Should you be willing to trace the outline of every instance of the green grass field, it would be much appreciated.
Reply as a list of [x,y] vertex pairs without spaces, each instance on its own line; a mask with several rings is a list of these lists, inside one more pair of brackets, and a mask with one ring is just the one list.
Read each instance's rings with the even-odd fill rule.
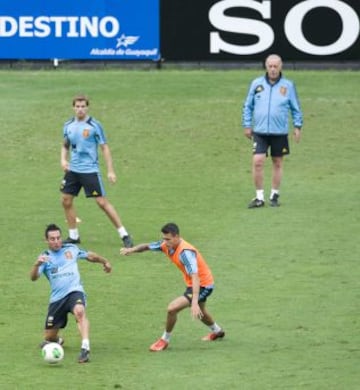
[[[247,205],[254,194],[251,176],[251,143],[244,137],[240,122],[241,107],[250,81],[263,70],[229,71],[115,71],[0,71],[1,171],[1,210],[0,388],[5,390],[62,388],[75,389],[122,389],[126,390],[159,389],[317,389],[352,390],[360,387],[359,284],[359,166],[360,73],[343,71],[285,71],[286,76],[296,81],[305,117],[303,137],[300,144],[291,143],[291,155],[286,158],[280,209],[247,210]],[[157,354],[148,353],[148,347],[163,331],[167,303],[184,291],[181,275],[161,254],[145,253],[126,258],[119,255],[120,241],[111,224],[93,202],[81,196],[77,201],[83,247],[105,255],[113,262],[113,274],[106,275],[100,266],[88,263],[80,265],[88,300],[88,314],[91,325],[92,362],[86,366],[76,363],[80,342],[72,317],[65,332],[65,360],[58,366],[48,366],[42,361],[38,347],[46,314],[49,290],[45,278],[34,283],[29,280],[29,270],[39,252],[44,248],[43,231],[46,224],[56,222],[66,229],[58,188],[63,175],[59,162],[63,123],[71,114],[71,98],[77,92],[84,92],[91,97],[91,114],[101,121],[106,129],[118,177],[116,186],[107,185],[108,195],[137,243],[157,240],[163,223],[174,221],[180,225],[183,236],[201,250],[212,269],[216,280],[216,290],[209,300],[209,309],[228,334],[223,341],[207,344],[199,340],[208,331],[202,324],[191,319],[189,310],[181,313],[168,351]],[[266,197],[269,193],[270,161],[267,161]]]

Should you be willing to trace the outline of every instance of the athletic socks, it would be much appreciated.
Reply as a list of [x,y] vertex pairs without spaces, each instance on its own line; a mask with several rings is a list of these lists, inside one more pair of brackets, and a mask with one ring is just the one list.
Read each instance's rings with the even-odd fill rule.
[[221,331],[222,330],[220,326],[215,322],[214,324],[209,326],[210,330],[215,333],[217,333]]
[[127,231],[124,226],[121,226],[121,227],[117,229],[119,234],[121,238],[125,237],[129,235]]
[[73,229],[69,229],[69,238],[73,239],[74,240],[80,239],[79,238],[79,232],[77,228]]
[[[262,189],[258,190],[256,190],[256,199],[263,201],[264,201],[264,190]],[[275,194],[279,195],[279,190],[277,189],[273,189],[272,187],[270,195],[270,199],[272,199]]]
[[88,351],[90,350],[90,344],[89,339],[84,339],[82,340],[81,349],[84,349]]
[[256,190],[256,199],[263,201],[264,201],[264,190],[262,189],[258,190]]
[[161,337],[162,339],[168,342],[170,341],[171,333],[169,333],[165,331],[164,331],[163,335]]
[[277,189],[271,189],[270,199],[274,199],[273,198],[275,194],[278,195],[279,195],[279,190]]

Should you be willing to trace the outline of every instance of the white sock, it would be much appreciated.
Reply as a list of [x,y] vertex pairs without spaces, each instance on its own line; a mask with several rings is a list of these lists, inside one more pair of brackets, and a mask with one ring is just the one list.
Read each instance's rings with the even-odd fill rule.
[[221,331],[221,327],[215,322],[214,324],[209,326],[210,330],[215,333],[217,333]]
[[72,239],[77,240],[79,237],[79,232],[77,228],[73,229],[69,229],[69,237]]
[[259,201],[260,200],[264,201],[264,190],[262,189],[258,190],[256,190],[256,197]]
[[120,236],[122,238],[129,235],[128,234],[128,233],[124,226],[122,226],[118,229],[117,229]]
[[270,199],[272,199],[275,194],[279,195],[279,190],[277,189],[271,189]]
[[89,339],[83,339],[82,341],[81,348],[83,349],[90,350],[90,344]]
[[170,341],[171,333],[169,333],[165,331],[164,332],[161,338],[166,341],[168,342]]

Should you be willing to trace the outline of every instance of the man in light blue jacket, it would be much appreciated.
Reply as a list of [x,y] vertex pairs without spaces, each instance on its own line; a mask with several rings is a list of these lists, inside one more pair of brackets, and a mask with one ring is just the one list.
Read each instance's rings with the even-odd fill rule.
[[247,207],[252,208],[257,208],[265,206],[264,187],[264,164],[269,148],[272,159],[272,186],[270,196],[270,205],[274,207],[279,206],[279,192],[283,171],[283,156],[289,154],[288,129],[288,116],[290,110],[294,128],[294,137],[296,142],[300,141],[303,118],[296,90],[295,84],[282,76],[282,60],[280,56],[273,54],[265,59],[266,74],[252,81],[243,108],[242,121],[245,136],[253,141],[253,153],[252,172],[256,195]]

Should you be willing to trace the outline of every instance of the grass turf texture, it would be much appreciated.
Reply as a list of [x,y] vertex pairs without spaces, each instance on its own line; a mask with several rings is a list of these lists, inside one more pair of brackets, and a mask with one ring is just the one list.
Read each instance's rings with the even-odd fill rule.
[[[286,76],[296,81],[305,117],[304,133],[300,145],[291,142],[291,155],[286,158],[280,209],[247,210],[247,205],[254,193],[250,172],[251,144],[244,136],[240,123],[240,112],[250,80],[263,70],[213,71],[58,71],[0,71],[1,163],[2,192],[1,245],[0,387],[4,389],[45,389],[58,386],[76,389],[262,389],[358,389],[359,383],[359,213],[358,209],[359,191],[359,73],[342,71],[285,71]],[[77,202],[83,246],[108,257],[113,263],[113,273],[107,276],[99,265],[81,263],[81,271],[88,298],[88,314],[91,325],[92,361],[88,366],[75,363],[81,345],[72,316],[65,334],[65,360],[55,367],[44,365],[38,348],[48,301],[48,284],[44,278],[33,284],[28,277],[30,268],[39,252],[44,248],[43,231],[46,223],[57,222],[67,232],[57,190],[63,175],[59,163],[62,124],[71,114],[71,97],[78,92],[86,92],[91,98],[91,114],[100,120],[106,129],[119,181],[114,187],[107,184],[108,194],[137,243],[158,239],[160,226],[169,221],[176,221],[182,229],[183,236],[201,250],[214,272],[217,287],[207,306],[228,334],[222,342],[204,343],[199,340],[208,331],[202,324],[190,319],[189,310],[181,313],[168,351],[158,354],[148,353],[148,347],[162,333],[167,303],[184,290],[180,273],[160,254],[145,253],[126,258],[119,256],[120,241],[105,215],[82,194]],[[266,191],[269,196],[270,161],[266,162]]]

